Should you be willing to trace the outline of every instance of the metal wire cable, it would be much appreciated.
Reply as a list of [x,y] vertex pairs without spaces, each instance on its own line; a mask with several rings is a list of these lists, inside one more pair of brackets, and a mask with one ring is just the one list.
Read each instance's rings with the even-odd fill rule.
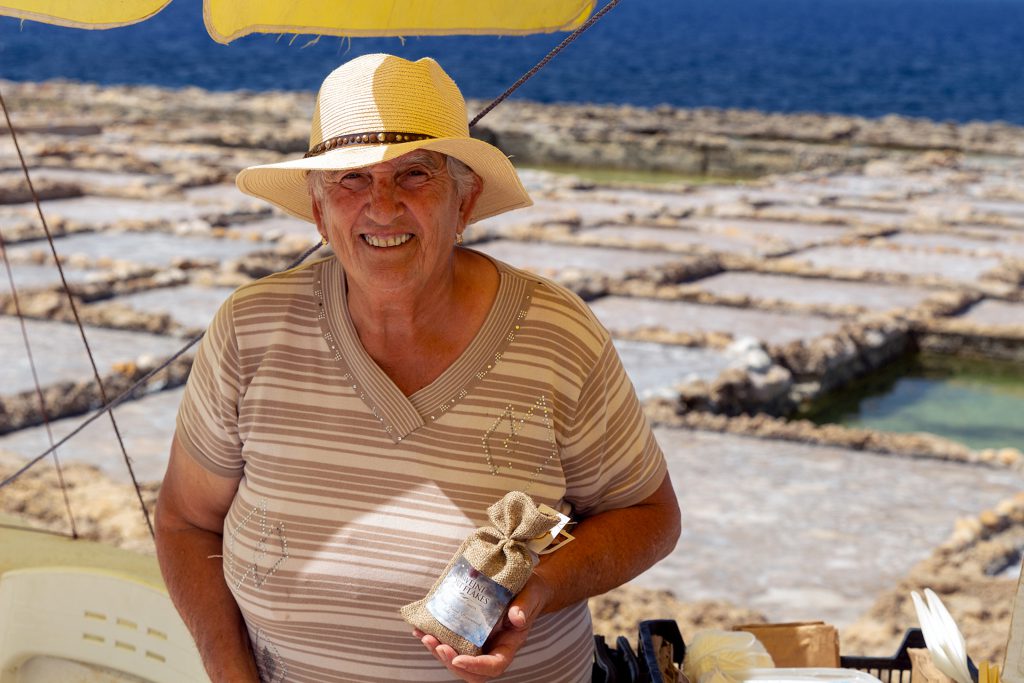
[[[106,403],[50,448],[39,454],[27,462],[15,472],[0,482],[0,488],[8,485],[55,450],[77,435],[98,418],[132,397],[137,390],[142,387],[151,379],[180,357],[201,340],[205,335],[205,331],[190,339],[187,343],[158,366],[149,372],[112,400]],[[293,269],[321,247],[322,243],[316,243],[285,269]]]
[[[0,103],[27,183],[34,202],[53,257],[77,327],[92,369],[94,378],[104,403],[108,402],[106,392],[93,354],[63,269],[53,238],[42,210],[40,201],[33,184],[12,123],[2,93],[0,93]],[[151,537],[155,537],[151,519],[142,498],[142,494],[115,417],[112,411],[108,413],[127,468],[145,518]]]
[[531,69],[527,72],[475,116],[469,124],[470,129],[488,113],[508,97],[542,68],[555,56],[592,26],[618,4],[621,0],[611,0],[598,12],[593,15],[589,20],[575,30],[553,49]]
[[71,530],[71,538],[78,538],[75,520],[73,515],[60,461],[57,453],[46,404],[31,347],[24,316],[21,307],[12,268],[8,257],[5,240],[0,229],[0,254],[5,265],[12,295],[12,299],[19,322],[24,345],[42,418],[50,445],[67,516]]
[[[0,488],[6,486],[79,433],[105,413],[109,414],[113,425],[141,507],[144,513],[149,531],[153,536],[153,527],[131,464],[112,413],[113,409],[131,397],[137,389],[144,386],[150,379],[163,370],[202,339],[206,332],[201,333],[190,340],[180,349],[112,400],[108,400],[75,305],[39,202],[15,136],[15,132],[0,93],[0,98],[12,137],[18,150],[19,158],[60,273],[62,284],[68,296],[74,316],[91,362],[104,405],[55,444],[26,463],[18,470],[0,482]],[[605,6],[563,40],[533,67],[476,115],[469,123],[469,127],[476,125],[481,119],[537,73],[560,52],[614,8],[621,0],[610,0]],[[318,243],[302,254],[288,269],[297,266],[322,246]]]

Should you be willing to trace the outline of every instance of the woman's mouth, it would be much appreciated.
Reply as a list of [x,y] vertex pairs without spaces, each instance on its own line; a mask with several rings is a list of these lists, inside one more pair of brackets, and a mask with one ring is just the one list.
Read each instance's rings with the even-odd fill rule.
[[363,240],[371,246],[379,248],[386,248],[399,246],[410,240],[414,235],[406,233],[404,234],[394,235],[386,237],[379,237],[369,234],[362,235]]

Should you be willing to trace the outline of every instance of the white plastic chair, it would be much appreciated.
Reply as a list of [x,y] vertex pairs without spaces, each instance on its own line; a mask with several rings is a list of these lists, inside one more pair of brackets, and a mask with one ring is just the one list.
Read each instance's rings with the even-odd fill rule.
[[209,682],[192,639],[165,592],[126,573],[98,568],[57,566],[13,569],[0,575],[0,683],[17,683],[97,681],[139,681],[151,683]]

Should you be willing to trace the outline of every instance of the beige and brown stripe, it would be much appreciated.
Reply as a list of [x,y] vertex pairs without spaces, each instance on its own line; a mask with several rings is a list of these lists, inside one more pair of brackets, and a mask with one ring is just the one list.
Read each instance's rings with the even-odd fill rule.
[[[429,386],[406,398],[362,350],[348,314],[340,264],[330,257],[239,289],[220,310],[200,348],[179,413],[178,434],[187,451],[210,472],[241,479],[224,527],[224,573],[243,612],[265,681],[447,681],[453,678],[428,655],[398,615],[398,607],[424,595],[467,533],[484,522],[486,508],[510,489],[526,490],[537,502],[571,507],[582,516],[635,503],[653,493],[665,474],[665,463],[607,333],[579,298],[554,284],[499,263],[500,289],[489,317],[462,357]],[[503,681],[589,681],[592,639],[585,602],[540,618]]]

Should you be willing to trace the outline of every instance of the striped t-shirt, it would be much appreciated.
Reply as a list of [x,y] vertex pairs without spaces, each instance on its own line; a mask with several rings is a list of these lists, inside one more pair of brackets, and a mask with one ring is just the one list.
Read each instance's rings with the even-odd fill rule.
[[[398,608],[424,596],[467,534],[487,522],[485,509],[510,490],[525,490],[534,500],[584,516],[636,503],[653,493],[666,474],[664,460],[606,330],[576,296],[557,285],[497,262],[501,282],[492,310],[464,353],[432,383],[406,398],[362,348],[348,312],[341,264],[333,257],[262,279],[235,292],[219,311],[199,349],[178,416],[178,434],[187,452],[212,473],[241,480],[224,524],[224,574],[246,621],[263,681],[448,681],[454,678],[414,639]],[[502,681],[589,682],[592,657],[591,623],[585,601],[539,618]]]

